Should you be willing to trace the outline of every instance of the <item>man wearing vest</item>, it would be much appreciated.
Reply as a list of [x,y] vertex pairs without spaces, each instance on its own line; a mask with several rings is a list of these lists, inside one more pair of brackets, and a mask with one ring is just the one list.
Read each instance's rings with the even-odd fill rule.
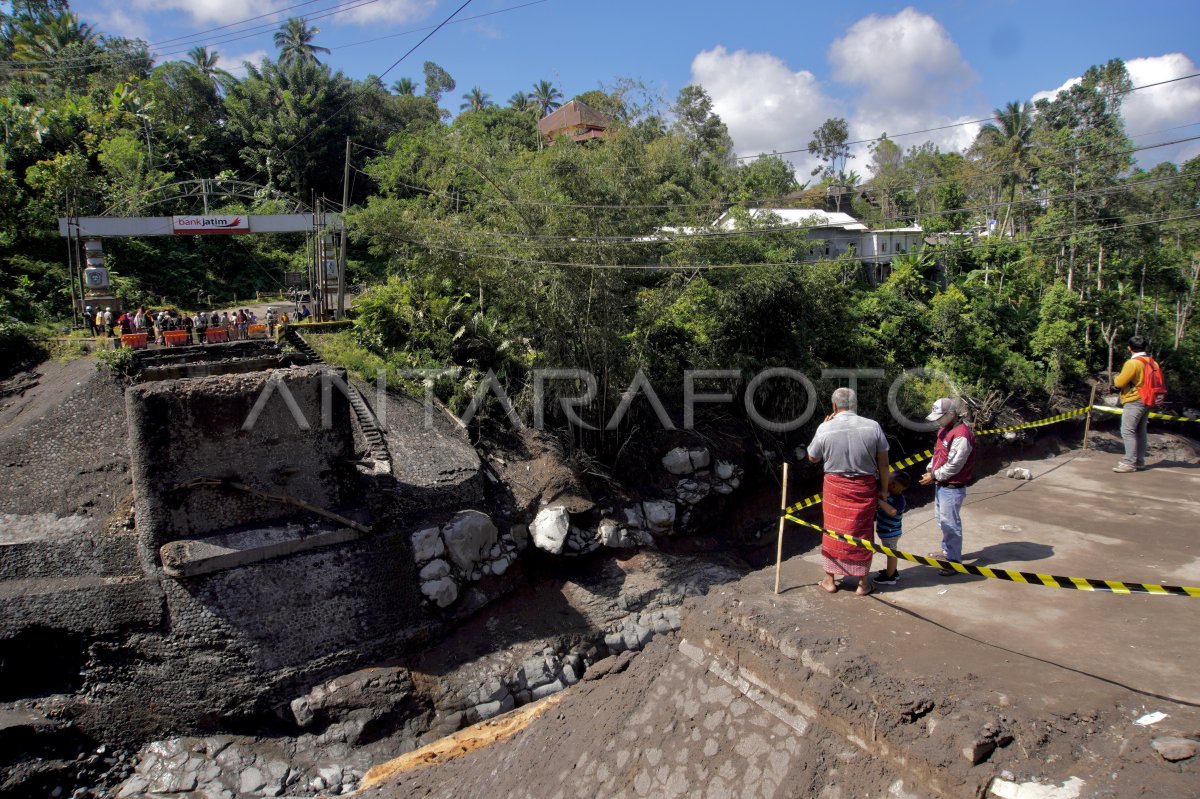
[[1125,452],[1123,460],[1113,468],[1113,472],[1128,473],[1144,469],[1149,409],[1143,400],[1141,390],[1146,378],[1147,361],[1152,362],[1146,351],[1147,341],[1140,335],[1135,334],[1128,341],[1129,358],[1123,366],[1121,371],[1113,380],[1114,386],[1119,390],[1122,407],[1121,433]]
[[[942,533],[942,551],[930,554],[933,558],[961,563],[963,534],[960,512],[965,497],[966,487],[972,481],[976,450],[975,435],[965,421],[963,404],[948,398],[935,400],[927,420],[937,422],[939,427],[931,461],[920,481],[923,485],[935,484],[935,515]],[[950,576],[958,573],[950,569],[941,569],[939,575]]]

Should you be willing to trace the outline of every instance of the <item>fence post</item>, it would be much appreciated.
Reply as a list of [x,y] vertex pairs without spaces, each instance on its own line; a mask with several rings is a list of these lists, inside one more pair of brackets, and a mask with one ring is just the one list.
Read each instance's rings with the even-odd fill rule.
[[1087,417],[1085,423],[1085,429],[1083,439],[1083,451],[1087,452],[1090,431],[1090,427],[1093,413],[1092,409],[1094,405],[1097,389],[1097,384],[1094,380],[1092,383],[1090,399],[1089,400]]
[[783,467],[780,515],[778,524],[777,557],[774,592],[778,595],[780,590],[781,568],[784,526],[786,521],[783,514],[787,507],[789,473],[788,472],[788,464],[785,459]]

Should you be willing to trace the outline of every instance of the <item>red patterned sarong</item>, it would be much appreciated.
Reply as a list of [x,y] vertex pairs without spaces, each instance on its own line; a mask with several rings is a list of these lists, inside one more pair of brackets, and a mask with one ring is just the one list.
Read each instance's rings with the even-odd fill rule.
[[[833,531],[873,541],[878,492],[878,478],[874,475],[851,477],[834,474],[825,474],[823,488],[824,527]],[[821,551],[826,573],[860,577],[868,574],[873,553],[869,550],[822,535]]]

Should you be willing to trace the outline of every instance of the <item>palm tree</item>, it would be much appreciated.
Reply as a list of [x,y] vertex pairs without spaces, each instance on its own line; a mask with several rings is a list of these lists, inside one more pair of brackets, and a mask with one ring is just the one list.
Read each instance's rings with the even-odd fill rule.
[[463,95],[464,101],[460,106],[460,110],[469,111],[480,111],[494,106],[489,94],[485,93],[477,86],[472,88],[470,92]]
[[316,57],[316,53],[331,54],[330,49],[311,44],[319,30],[315,27],[309,27],[303,17],[292,17],[287,20],[274,35],[275,46],[280,50],[279,61],[286,66],[298,64],[320,63]]
[[508,107],[521,113],[531,113],[536,109],[529,95],[523,92],[517,91],[508,99]]
[[975,141],[995,167],[1004,171],[1001,177],[1001,189],[1007,189],[1008,201],[1005,223],[1001,228],[1002,232],[1012,223],[1012,207],[1019,189],[1024,189],[1029,183],[1034,165],[1032,151],[1034,107],[1026,102],[1010,101],[1003,110],[994,109],[995,121],[987,123],[980,130]]
[[544,117],[561,106],[562,92],[555,87],[550,81],[542,80],[535,84],[533,90],[528,97],[539,111],[540,115]]
[[31,76],[49,81],[55,73],[52,63],[61,57],[81,58],[90,55],[89,51],[100,46],[102,35],[89,24],[81,22],[76,14],[65,10],[61,13],[21,19],[12,35],[12,60],[19,62],[26,62],[28,66],[26,70]]
[[413,80],[407,77],[403,77],[392,84],[392,89],[396,94],[406,96],[415,96],[418,86]]
[[190,49],[187,54],[192,64],[207,78],[219,87],[229,80],[234,79],[230,73],[216,66],[221,56],[216,50],[210,52],[204,45]]

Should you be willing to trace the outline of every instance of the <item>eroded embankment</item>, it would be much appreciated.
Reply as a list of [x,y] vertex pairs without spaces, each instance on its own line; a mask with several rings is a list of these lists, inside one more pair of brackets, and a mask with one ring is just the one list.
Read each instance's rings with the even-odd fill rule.
[[[681,633],[654,641],[624,673],[573,687],[556,707],[487,747],[478,745],[486,730],[470,732],[474,744],[454,758],[413,758],[380,768],[367,779],[375,796],[702,796],[1075,797],[1195,796],[1200,773],[1194,758],[1171,762],[1155,742],[1167,732],[1132,725],[1144,697],[1120,689],[1098,690],[1095,678],[1029,662],[1021,670],[1041,673],[1010,675],[991,649],[849,594],[831,600],[810,584],[773,596],[773,573],[760,571],[685,604]],[[1200,729],[1200,715],[1185,706],[1169,706],[1172,730]],[[1054,688],[1054,698],[1000,693],[1037,677]],[[914,645],[924,650],[918,659],[904,656]]]

